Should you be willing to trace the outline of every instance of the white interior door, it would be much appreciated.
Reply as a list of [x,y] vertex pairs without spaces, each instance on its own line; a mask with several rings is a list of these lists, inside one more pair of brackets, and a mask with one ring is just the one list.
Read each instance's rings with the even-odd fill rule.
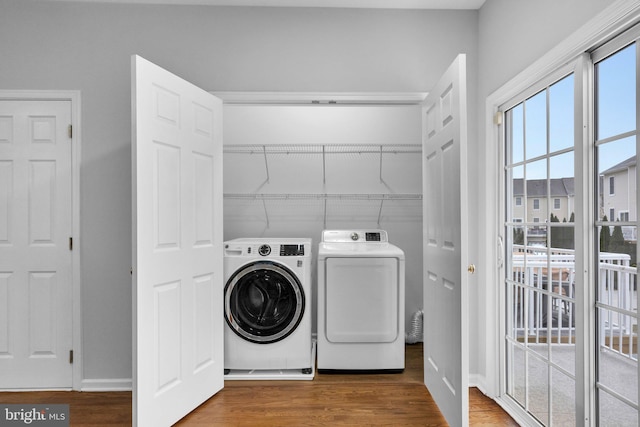
[[72,366],[69,361],[72,348],[72,260],[69,239],[72,235],[72,179],[71,140],[68,130],[71,120],[71,101],[19,100],[0,101],[0,389],[39,388],[72,388]]
[[461,54],[455,60],[426,98],[423,109],[423,182],[424,204],[423,210],[424,250],[424,363],[425,383],[447,421],[452,426],[468,426],[468,378],[467,253],[467,202],[466,145],[467,141],[466,56]]
[[223,387],[223,342],[222,163],[222,103],[219,99],[138,56],[132,57],[133,137],[132,166],[133,174],[133,338],[134,368],[133,423],[142,426],[167,426],[173,424]]

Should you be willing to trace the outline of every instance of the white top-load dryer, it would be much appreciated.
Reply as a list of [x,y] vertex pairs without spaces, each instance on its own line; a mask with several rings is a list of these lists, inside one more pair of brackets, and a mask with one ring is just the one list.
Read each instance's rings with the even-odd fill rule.
[[318,314],[317,367],[318,371],[376,371],[401,372],[405,365],[405,329],[404,325],[405,301],[405,259],[403,250],[388,242],[386,230],[324,230],[318,251]]

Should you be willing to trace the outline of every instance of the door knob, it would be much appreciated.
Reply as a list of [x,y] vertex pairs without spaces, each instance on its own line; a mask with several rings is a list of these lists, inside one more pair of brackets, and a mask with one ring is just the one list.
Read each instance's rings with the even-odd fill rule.
[[467,269],[470,274],[474,274],[475,272],[475,268],[476,268],[474,264],[470,264]]

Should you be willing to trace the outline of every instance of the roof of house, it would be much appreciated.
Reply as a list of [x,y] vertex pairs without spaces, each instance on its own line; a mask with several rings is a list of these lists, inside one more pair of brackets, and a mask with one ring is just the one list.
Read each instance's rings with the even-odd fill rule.
[[636,157],[635,155],[615,165],[601,173],[601,175],[607,175],[625,170],[636,165]]
[[[549,180],[550,196],[575,196],[574,182],[574,178],[558,178]],[[527,197],[543,197],[547,195],[547,180],[543,179],[538,179],[536,180],[527,180]],[[513,194],[516,196],[524,196],[523,179],[513,179]]]

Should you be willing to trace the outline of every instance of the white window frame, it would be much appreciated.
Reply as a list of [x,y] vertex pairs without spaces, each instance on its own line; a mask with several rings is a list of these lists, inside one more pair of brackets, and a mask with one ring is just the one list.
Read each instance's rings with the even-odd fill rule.
[[559,198],[554,198],[553,201],[553,210],[560,210],[561,208],[561,199]]
[[533,204],[533,210],[535,211],[539,211],[540,209],[540,199],[538,198],[534,198],[533,201],[532,206]]
[[515,199],[515,206],[522,206],[522,198],[521,196],[517,196]]
[[[504,317],[499,305],[504,299],[501,279],[504,273],[504,232],[502,228],[504,213],[500,207],[505,205],[504,194],[500,190],[502,175],[500,151],[503,144],[503,128],[497,124],[502,123],[500,107],[510,99],[577,58],[580,65],[576,78],[588,83],[592,77],[587,65],[591,62],[583,53],[592,50],[640,21],[640,3],[634,0],[619,0],[609,6],[566,39],[559,43],[533,64],[486,98],[485,106],[485,138],[487,146],[493,148],[485,150],[486,218],[497,218],[486,224],[484,252],[487,264],[483,280],[487,285],[484,294],[486,313],[490,313],[486,319],[487,331],[485,338],[487,351],[484,368],[485,376],[480,387],[506,409],[516,421],[524,425],[533,422],[528,416],[523,417],[520,411],[502,396],[504,387],[501,333],[504,329]],[[581,174],[576,194],[593,194],[593,185],[590,173],[594,168],[589,142],[591,136],[588,128],[577,128],[590,118],[591,98],[588,90],[584,90],[583,95],[575,106],[577,110],[583,112],[580,122],[575,124],[584,143],[575,151],[576,163],[586,165],[575,172]],[[590,386],[594,370],[594,361],[589,359],[584,363],[580,362],[576,367],[576,405],[582,411],[576,415],[587,425],[595,425],[595,411],[584,411],[590,407],[595,409],[594,395]],[[592,299],[593,295],[579,295],[580,312],[577,318],[580,326],[584,328],[584,320],[592,304],[585,304],[585,298]],[[576,195],[574,211],[584,213],[588,216],[594,216],[589,211],[590,201]],[[576,254],[576,271],[593,271],[592,261]],[[593,218],[576,215],[576,230],[588,229]],[[594,241],[592,236],[585,236],[581,233],[576,233],[576,248],[582,248]],[[587,336],[585,347],[592,348],[595,343]],[[579,279],[589,281],[590,277],[585,275]]]

